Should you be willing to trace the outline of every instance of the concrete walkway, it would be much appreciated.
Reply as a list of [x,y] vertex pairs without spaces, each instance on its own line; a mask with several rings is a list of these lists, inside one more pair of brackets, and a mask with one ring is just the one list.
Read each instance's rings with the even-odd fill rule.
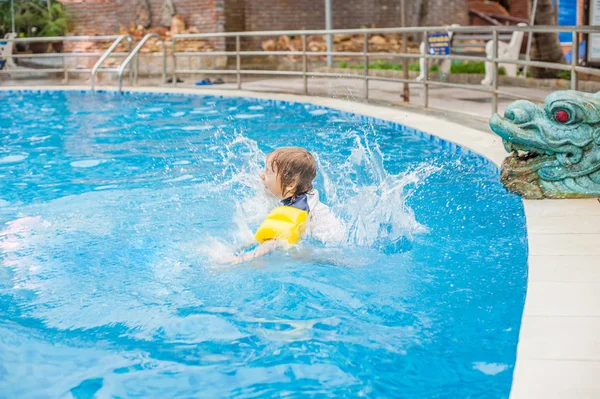
[[[481,121],[486,121],[492,115],[492,100],[490,94],[464,89],[447,88],[431,86],[429,90],[429,105],[438,115],[463,121],[465,113]],[[365,86],[363,80],[346,78],[309,78],[308,83],[309,95],[314,95],[361,102],[365,101]],[[272,78],[243,76],[242,88],[251,92],[296,94],[300,96],[303,92],[303,82],[302,78],[288,77]],[[403,105],[400,95],[403,89],[403,84],[391,82],[369,81],[369,102],[390,105]],[[180,76],[184,83],[179,83],[177,87],[191,90],[200,93],[215,89],[226,90],[237,90],[237,85],[231,75],[225,76],[225,85],[197,86],[194,83],[200,80],[201,76]],[[42,88],[57,85],[57,79],[9,79],[5,76],[0,78],[0,87],[27,86]],[[514,94],[543,100],[551,91],[542,89],[515,87],[504,87],[500,89]],[[424,101],[424,90],[422,84],[410,84],[410,106],[417,112],[423,109]],[[102,76],[97,85],[97,89],[116,89],[116,82],[108,76]],[[501,113],[515,99],[499,96],[499,112]],[[71,79],[71,85],[83,86],[87,90],[90,86],[90,79]],[[159,83],[159,79],[146,79],[140,79],[139,86],[152,87]],[[128,81],[123,83],[126,90],[132,88]],[[164,88],[173,88],[168,83]]]

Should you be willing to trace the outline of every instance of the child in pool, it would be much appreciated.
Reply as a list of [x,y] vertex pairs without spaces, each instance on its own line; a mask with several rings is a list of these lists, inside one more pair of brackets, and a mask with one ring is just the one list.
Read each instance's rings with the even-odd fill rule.
[[[341,242],[345,235],[345,229],[342,223],[335,216],[328,207],[320,202],[317,190],[313,189],[313,182],[317,171],[315,159],[307,150],[299,147],[281,147],[270,153],[266,159],[265,168],[260,177],[267,192],[279,199],[282,205],[297,208],[308,212],[308,220],[306,233],[319,240],[328,244]],[[233,259],[233,263],[242,263],[265,255],[280,247],[288,244],[281,240],[273,239],[265,242],[253,250],[239,255]]]

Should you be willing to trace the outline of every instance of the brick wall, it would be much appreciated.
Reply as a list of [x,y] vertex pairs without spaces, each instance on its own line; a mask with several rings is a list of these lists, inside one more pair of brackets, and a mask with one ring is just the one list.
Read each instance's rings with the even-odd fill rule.
[[[224,30],[227,32],[242,32],[246,30],[245,9],[245,0],[225,0],[225,17]],[[228,52],[235,50],[235,38],[228,38],[226,44]]]
[[[195,26],[202,32],[314,29],[323,29],[325,25],[324,0],[174,0],[178,14],[183,16],[188,26]],[[136,0],[61,0],[73,14],[75,22],[73,33],[81,35],[96,34],[117,34],[121,26],[126,27],[135,20]],[[392,27],[401,26],[401,5],[399,0],[332,0],[333,18],[333,27],[339,29],[367,26]],[[406,0],[408,11],[407,21],[409,26],[424,25],[448,25],[454,23],[465,25],[468,23],[468,0]],[[152,27],[159,25],[161,7],[164,0],[149,0],[151,7]],[[242,40],[244,48],[257,47],[262,39]],[[227,39],[227,49],[235,48],[235,39]],[[225,43],[221,39],[217,46],[220,50]]]
[[[323,29],[325,25],[324,0],[245,0],[245,27],[247,31],[264,30],[291,29]],[[395,27],[401,25],[401,6],[399,0],[332,0],[333,20],[333,28],[358,28],[362,26]],[[406,0],[408,11],[407,20],[409,26],[416,26],[419,22],[419,15],[423,15],[423,24],[431,26],[457,23],[466,25],[468,16],[467,0]]]
[[509,11],[511,16],[522,18],[528,20],[530,19],[531,1],[529,0],[510,0],[509,5]]
[[[325,24],[324,0],[245,0],[245,31],[254,31],[312,29],[325,29]],[[381,27],[401,27],[401,2],[397,0],[332,0],[332,16],[334,29],[348,29],[374,26]],[[407,20],[408,26],[424,25],[428,26],[458,24],[464,25],[468,24],[468,13],[467,0],[407,0]],[[259,40],[248,40],[244,42],[255,47]]]
[[[128,27],[130,23],[135,21],[136,7],[136,0],[61,0],[73,14],[75,22],[73,32],[75,34],[117,34],[121,26]],[[187,25],[197,27],[200,31],[207,32],[223,31],[225,18],[224,7],[225,0],[176,0],[175,4],[177,13],[184,16]],[[152,20],[152,26],[159,26],[160,13],[163,0],[150,0]]]
[[[207,32],[220,31],[228,31],[292,29],[324,29],[324,0],[175,0],[176,12],[184,17],[188,25],[195,26],[201,31]],[[61,0],[71,11],[75,18],[74,34],[98,33],[107,34],[116,34],[121,26],[128,26],[135,18],[135,0]],[[381,27],[401,26],[400,0],[332,0],[334,28],[356,28],[374,25]],[[406,0],[408,7],[408,24],[414,26],[418,24],[420,15],[424,25],[441,25],[454,23],[467,24],[467,0]],[[150,0],[153,26],[158,26],[163,0]]]
[[415,1],[407,0],[411,6],[411,10],[414,10],[414,15],[409,15],[409,25],[416,26],[420,20],[423,26],[438,26],[455,24],[468,25],[468,0],[425,0]]

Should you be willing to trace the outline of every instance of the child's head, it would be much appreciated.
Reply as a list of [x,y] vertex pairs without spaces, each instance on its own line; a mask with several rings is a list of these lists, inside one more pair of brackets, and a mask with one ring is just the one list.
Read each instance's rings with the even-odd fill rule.
[[267,158],[264,172],[260,176],[266,189],[279,199],[289,198],[287,197],[302,195],[312,190],[312,183],[316,176],[316,163],[314,157],[305,149],[298,147],[281,147],[270,153]]

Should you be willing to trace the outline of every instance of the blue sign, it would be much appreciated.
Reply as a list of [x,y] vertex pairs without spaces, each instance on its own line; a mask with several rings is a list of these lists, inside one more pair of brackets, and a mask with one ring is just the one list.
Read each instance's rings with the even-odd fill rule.
[[[558,13],[557,17],[559,26],[577,26],[577,0],[554,0],[558,2]],[[572,34],[568,32],[560,32],[559,35],[559,39],[561,43],[572,43]]]
[[448,33],[434,33],[428,35],[428,46],[430,55],[450,55],[450,38]]

